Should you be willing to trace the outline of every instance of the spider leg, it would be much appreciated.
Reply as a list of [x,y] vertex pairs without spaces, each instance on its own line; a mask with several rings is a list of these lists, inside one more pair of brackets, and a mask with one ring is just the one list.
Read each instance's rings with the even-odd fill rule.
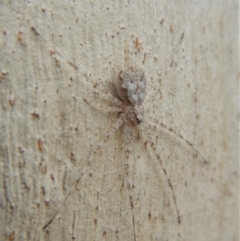
[[[108,140],[112,134],[116,132],[122,125],[124,121],[123,118],[125,117],[120,116],[117,120],[113,125],[111,129],[107,132],[102,141],[95,146],[90,153],[87,159],[87,165],[83,168],[79,177],[76,182],[75,188],[81,180],[82,178],[87,172],[89,168],[92,164],[93,162],[93,158],[95,154],[99,151]],[[76,189],[74,188],[71,192],[72,192]],[[90,171],[90,175],[91,177],[91,173]]]
[[150,127],[153,129],[160,127],[165,131],[171,134],[173,134],[179,138],[186,144],[193,149],[194,153],[194,154],[197,158],[199,156],[206,165],[208,162],[204,157],[198,150],[199,149],[195,148],[193,144],[186,139],[180,134],[177,133],[173,128],[169,127],[163,123],[159,122],[158,120],[154,120],[154,122],[152,122],[148,120],[149,126]]
[[[131,145],[128,145],[127,150],[123,153],[125,153],[123,167],[124,171],[123,174],[124,180],[124,184],[126,184],[126,187],[128,192],[129,202],[131,210],[132,221],[133,231],[133,240],[136,241],[136,234],[135,221],[134,210],[133,197],[132,190],[133,182],[132,184],[129,180],[129,165],[127,160],[129,160],[129,157],[131,152],[130,147],[131,149]],[[122,142],[122,149],[124,149],[123,144]]]
[[[44,225],[42,229],[45,229],[52,223],[56,216],[64,205],[67,200],[74,191],[79,183],[82,179],[84,175],[88,172],[89,167],[91,166],[93,162],[93,158],[95,154],[99,151],[108,140],[112,134],[116,132],[122,125],[124,121],[124,115],[121,115],[106,134],[103,139],[99,144],[97,144],[95,148],[93,148],[89,155],[87,159],[87,164],[80,172],[80,174],[77,180],[76,181],[75,185],[72,189],[68,194],[51,219]],[[90,171],[90,175],[91,177],[91,173]]]
[[[127,180],[127,187],[129,199],[130,207],[131,207],[132,219],[133,231],[134,241],[136,241],[136,237],[135,224],[134,209],[133,198],[132,190],[132,186],[129,180],[128,175],[128,164],[124,164],[124,178],[128,179]],[[128,151],[127,151],[128,153],[130,152]]]
[[[149,136],[148,137],[148,138],[145,136],[141,130],[141,128],[139,128],[139,132],[142,137],[143,140],[146,140],[145,143],[146,146],[150,154],[150,155],[154,155],[154,158],[152,158],[161,168],[161,169],[164,174],[166,180],[171,191],[177,215],[177,219],[179,224],[181,223],[181,219],[179,214],[179,210],[177,204],[176,198],[173,190],[173,186],[169,177],[168,176],[167,172],[163,165],[163,162],[160,156],[157,152],[156,148],[153,142]],[[156,162],[156,158],[157,156],[157,160]]]
[[119,113],[122,112],[122,108],[120,107],[107,106],[103,106],[99,104],[94,102],[94,103],[91,101],[84,98],[84,102],[88,104],[97,110],[103,112]]
[[90,89],[94,91],[92,92],[95,97],[114,105],[118,106],[119,107],[123,107],[124,103],[111,93],[113,92],[109,86],[108,91],[105,90],[107,89],[101,89],[103,88],[99,87],[98,86],[99,83],[94,82],[92,83],[87,81],[83,81],[84,86],[90,90]]
[[[87,165],[83,168],[79,177],[76,182],[76,184],[74,188],[71,192],[72,193],[75,189],[82,178],[88,171],[93,162],[93,158],[95,154],[99,151],[108,140],[112,134],[116,132],[122,125],[124,121],[124,117],[122,116],[121,115],[113,125],[111,129],[107,132],[102,141],[95,146],[90,153],[87,159]],[[91,170],[90,172],[90,177],[91,175]]]
[[107,132],[102,141],[96,145],[96,146],[91,152],[88,158],[88,166],[91,166],[93,157],[103,146],[109,139],[111,135],[117,131],[122,125],[124,121],[123,116],[120,116],[117,120],[113,125],[111,129]]
[[94,93],[100,96],[101,99],[112,103],[113,104],[119,107],[123,107],[124,103],[108,92],[103,92],[95,91]]

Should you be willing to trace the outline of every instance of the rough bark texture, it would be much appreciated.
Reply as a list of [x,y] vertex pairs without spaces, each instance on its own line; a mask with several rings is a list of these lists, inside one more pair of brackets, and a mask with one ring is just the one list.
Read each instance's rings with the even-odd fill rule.
[[[0,240],[198,240],[238,240],[238,113],[237,10],[237,1],[106,1],[35,1],[2,1],[0,5],[1,50],[0,55],[0,113],[1,117],[0,134]],[[141,126],[141,135],[132,129],[130,141],[126,136],[126,128],[119,129],[93,158],[92,175],[86,174],[74,189],[75,184],[87,162],[91,149],[98,144],[118,117],[116,113],[111,115],[103,108],[112,104],[104,98],[106,93],[115,93],[113,84],[124,65],[124,40],[129,44],[129,60],[132,65],[144,70],[147,78],[147,97],[144,103],[146,111],[145,119]],[[160,124],[155,128],[149,124],[157,120],[173,128],[192,144],[204,157],[206,161],[176,135],[161,128]],[[101,104],[102,110],[94,108],[94,103]],[[83,99],[93,102],[88,104]]]

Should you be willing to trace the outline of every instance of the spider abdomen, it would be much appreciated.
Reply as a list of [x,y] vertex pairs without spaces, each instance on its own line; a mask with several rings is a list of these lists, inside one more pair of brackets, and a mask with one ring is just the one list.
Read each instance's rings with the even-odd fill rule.
[[131,103],[133,106],[137,105],[141,105],[145,98],[146,94],[146,81],[144,72],[140,69],[132,67],[131,67],[126,70],[120,72],[119,77],[119,82],[117,86],[118,90],[118,93],[123,101],[127,103]]

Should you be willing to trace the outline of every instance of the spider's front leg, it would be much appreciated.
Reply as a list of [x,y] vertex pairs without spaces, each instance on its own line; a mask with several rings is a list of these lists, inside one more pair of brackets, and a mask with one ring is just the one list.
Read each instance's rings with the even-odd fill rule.
[[104,106],[98,103],[88,100],[84,98],[84,100],[83,98],[84,102],[88,104],[97,110],[101,112],[115,113],[119,113],[123,110],[122,109],[121,107],[109,106]]

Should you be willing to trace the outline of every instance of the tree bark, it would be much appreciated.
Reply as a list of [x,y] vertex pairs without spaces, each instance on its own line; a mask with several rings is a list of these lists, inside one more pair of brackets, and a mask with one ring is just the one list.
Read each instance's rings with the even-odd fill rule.
[[[238,162],[239,156],[238,123],[239,119],[238,98],[238,76],[237,1],[176,1],[96,1],[64,2],[55,0],[50,2],[26,1],[2,1],[0,11],[1,40],[0,87],[1,98],[0,153],[1,176],[0,201],[0,240],[172,240],[238,240]],[[87,170],[79,182],[81,174],[87,164],[91,150],[98,145],[118,118],[118,114],[109,112],[106,108],[113,105],[107,96],[111,94],[117,97],[115,85],[118,74],[124,67],[124,41],[129,45],[128,61],[131,65],[143,69],[147,79],[147,96],[144,103],[146,112],[143,123],[135,128],[127,129],[123,127],[113,133],[108,141],[92,158],[91,173]],[[160,122],[174,129],[169,132]]]

